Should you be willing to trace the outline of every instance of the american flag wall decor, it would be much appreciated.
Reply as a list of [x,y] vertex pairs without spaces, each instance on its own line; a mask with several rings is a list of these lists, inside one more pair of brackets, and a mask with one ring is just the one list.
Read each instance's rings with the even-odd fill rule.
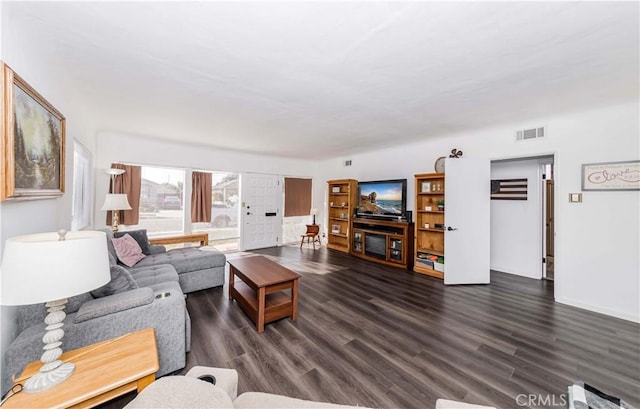
[[522,179],[513,179],[491,180],[491,200],[527,200],[527,178]]

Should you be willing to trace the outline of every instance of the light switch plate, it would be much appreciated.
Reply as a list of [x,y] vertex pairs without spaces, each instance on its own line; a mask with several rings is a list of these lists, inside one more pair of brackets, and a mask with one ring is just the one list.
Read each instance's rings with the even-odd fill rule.
[[569,196],[569,202],[572,203],[581,203],[582,201],[582,193],[570,193]]

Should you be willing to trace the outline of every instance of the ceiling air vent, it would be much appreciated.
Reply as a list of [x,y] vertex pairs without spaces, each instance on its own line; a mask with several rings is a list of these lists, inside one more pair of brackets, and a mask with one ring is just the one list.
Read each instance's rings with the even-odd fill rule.
[[346,160],[345,159],[344,164],[345,167],[353,165],[352,164],[352,160]]
[[538,128],[534,128],[521,130],[516,131],[516,139],[517,141],[533,139],[541,138],[545,136],[545,129],[543,126]]

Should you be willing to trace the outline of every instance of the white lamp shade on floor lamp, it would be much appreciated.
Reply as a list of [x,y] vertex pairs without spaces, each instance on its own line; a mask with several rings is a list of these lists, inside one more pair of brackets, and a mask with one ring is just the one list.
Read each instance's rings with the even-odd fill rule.
[[62,353],[60,344],[64,334],[62,327],[65,316],[64,309],[68,297],[78,295],[95,289],[109,282],[111,278],[105,233],[96,231],[67,232],[63,230],[58,232],[36,234],[11,238],[5,242],[3,258],[1,267],[0,300],[1,305],[26,305],[47,302],[49,314],[45,320],[48,326],[43,339],[46,345],[41,360],[44,364],[41,371],[28,380],[25,386],[25,392],[36,392],[50,388],[67,379],[73,372],[73,364],[63,363],[57,359]]
[[105,201],[101,209],[101,210],[106,211],[112,211],[112,231],[118,231],[119,219],[119,210],[131,210],[132,208],[128,201],[127,194],[116,194],[110,193],[105,196]]
[[105,196],[105,201],[101,209],[101,210],[105,211],[122,210],[131,210],[132,208],[128,201],[127,194],[114,194],[110,193]]

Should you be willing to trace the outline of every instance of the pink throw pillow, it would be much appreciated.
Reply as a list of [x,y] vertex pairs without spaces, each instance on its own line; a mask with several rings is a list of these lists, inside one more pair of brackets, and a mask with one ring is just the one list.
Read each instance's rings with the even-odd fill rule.
[[131,267],[145,257],[140,246],[130,234],[126,234],[119,238],[113,238],[111,239],[115,248],[118,259],[124,264],[129,267]]

